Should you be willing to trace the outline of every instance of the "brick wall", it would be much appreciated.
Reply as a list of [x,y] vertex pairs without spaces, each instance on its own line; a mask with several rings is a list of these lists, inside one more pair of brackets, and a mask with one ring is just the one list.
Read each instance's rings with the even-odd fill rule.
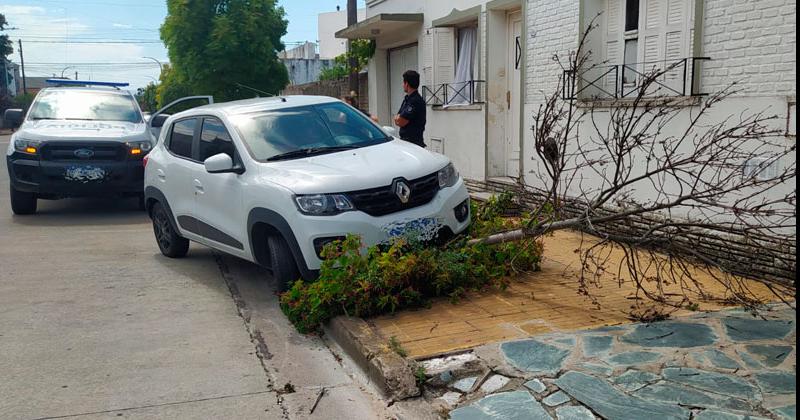
[[526,103],[538,103],[543,102],[543,96],[551,94],[557,85],[558,79],[562,73],[561,68],[553,59],[554,55],[566,57],[570,51],[576,48],[579,30],[579,1],[573,0],[555,0],[549,1],[529,0],[527,10],[528,40],[526,71]]
[[[670,238],[697,253],[700,257],[713,261],[726,271],[744,276],[783,283],[794,283],[796,279],[796,243],[784,241],[778,238],[760,235],[731,233],[723,235],[700,230],[678,238]],[[472,192],[487,191],[497,193],[511,190],[516,191],[521,207],[532,208],[543,200],[544,194],[529,187],[521,193],[517,186],[500,182],[467,180],[468,189]],[[664,220],[654,215],[640,215],[624,221],[595,226],[599,230],[611,234],[634,236],[643,234],[651,226]],[[565,203],[565,217],[575,217],[583,213],[582,206],[577,201]],[[698,258],[697,256],[685,255],[690,258]]]
[[[349,95],[349,78],[343,78],[336,80],[330,80],[314,82],[300,85],[291,85],[282,91],[280,95],[309,95],[328,96],[338,98]],[[359,76],[359,107],[363,110],[369,112],[368,73],[361,73]]]
[[710,56],[713,60],[704,64],[701,82],[704,92],[713,92],[722,89],[735,80],[743,94],[768,95],[796,95],[796,0],[705,0],[705,20],[703,38],[703,55]]

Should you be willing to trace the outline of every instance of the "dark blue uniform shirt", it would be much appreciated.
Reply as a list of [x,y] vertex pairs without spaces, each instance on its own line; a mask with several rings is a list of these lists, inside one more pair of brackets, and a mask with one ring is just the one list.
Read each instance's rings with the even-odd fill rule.
[[418,92],[414,91],[413,93],[406,95],[398,113],[403,118],[410,122],[404,127],[401,127],[399,131],[400,138],[425,148],[423,138],[423,134],[426,123],[426,106],[424,100]]

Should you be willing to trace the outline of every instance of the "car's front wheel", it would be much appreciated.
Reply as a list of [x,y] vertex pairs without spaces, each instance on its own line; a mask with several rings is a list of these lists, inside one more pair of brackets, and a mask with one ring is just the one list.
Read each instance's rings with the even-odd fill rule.
[[271,235],[267,238],[270,257],[270,263],[274,279],[280,292],[288,290],[292,283],[300,278],[300,274],[297,265],[286,240],[282,237],[277,235]]
[[173,228],[170,220],[171,216],[161,203],[154,203],[151,214],[154,232],[157,243],[162,254],[171,258],[181,258],[187,254],[189,247],[189,241],[179,235]]
[[20,191],[11,186],[10,187],[10,200],[13,213],[19,215],[27,215],[35,213],[37,209],[37,197],[35,193]]

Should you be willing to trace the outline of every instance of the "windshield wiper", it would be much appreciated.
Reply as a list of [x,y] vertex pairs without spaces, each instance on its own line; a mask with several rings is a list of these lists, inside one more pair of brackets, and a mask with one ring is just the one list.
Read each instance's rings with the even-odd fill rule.
[[305,148],[296,150],[273,156],[267,159],[267,161],[276,161],[289,159],[302,157],[306,157],[349,150],[358,148],[358,146],[333,146],[331,147]]

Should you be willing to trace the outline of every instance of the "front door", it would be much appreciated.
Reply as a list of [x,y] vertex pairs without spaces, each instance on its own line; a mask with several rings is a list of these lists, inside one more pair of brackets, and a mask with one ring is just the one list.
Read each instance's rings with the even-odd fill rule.
[[[247,215],[243,213],[242,194],[243,184],[241,175],[237,173],[209,173],[202,167],[195,174],[193,181],[195,192],[195,200],[194,213],[200,234],[212,247],[221,248],[234,255],[245,258],[249,256],[249,248],[244,245],[247,241]],[[219,119],[212,117],[204,117],[200,131],[198,146],[198,161],[203,162],[208,158],[221,153],[229,154],[235,165],[243,165],[228,130]]]
[[506,175],[510,177],[520,177],[520,109],[522,50],[522,15],[519,10],[508,15],[508,39],[507,44],[508,50],[507,55],[508,59],[507,66],[508,83],[506,99],[507,103],[506,146]]
[[389,76],[390,108],[390,114],[392,118],[396,115],[402,104],[405,94],[403,90],[403,80],[402,76],[405,71],[410,70],[418,71],[418,49],[417,45],[404,47],[395,49],[389,51]]

